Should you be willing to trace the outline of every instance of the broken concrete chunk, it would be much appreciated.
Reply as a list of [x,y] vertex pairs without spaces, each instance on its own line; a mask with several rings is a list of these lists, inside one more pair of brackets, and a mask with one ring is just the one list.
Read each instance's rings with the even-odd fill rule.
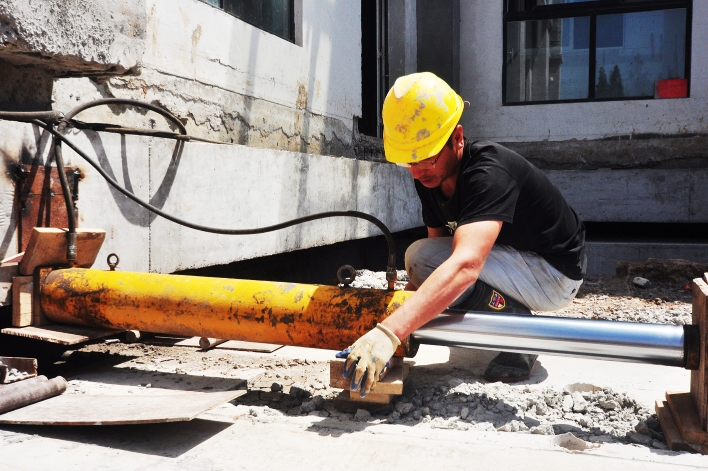
[[296,399],[309,398],[311,395],[310,391],[306,389],[302,384],[296,383],[290,387],[289,395],[296,398]]
[[542,424],[544,425],[540,425],[530,428],[530,433],[534,434],[545,435],[550,435],[548,436],[555,435],[555,433],[553,427],[549,424]]
[[598,405],[602,408],[606,410],[614,410],[620,408],[620,406],[618,402],[614,400],[613,400],[602,399],[598,400]]
[[358,409],[356,413],[353,417],[355,421],[367,421],[372,418],[371,417],[371,413],[366,410],[362,409]]
[[651,283],[648,279],[640,277],[635,277],[633,280],[633,285],[642,289],[648,289],[652,287]]
[[300,407],[300,414],[308,414],[315,411],[320,410],[324,407],[324,397],[317,395],[319,396],[314,396],[312,400],[304,403]]
[[654,440],[649,436],[639,433],[627,433],[627,437],[630,441],[630,442],[647,446],[651,446]]
[[595,448],[600,445],[593,445],[578,438],[571,433],[567,433],[560,435],[556,436],[553,440],[554,444],[570,451],[581,452],[591,448]]
[[573,400],[572,396],[568,395],[564,395],[566,396],[563,396],[562,409],[565,412],[569,412],[572,410],[573,406]]
[[405,415],[411,412],[414,408],[413,404],[404,402],[400,402],[395,404],[394,409],[397,413],[398,411],[400,415]]
[[579,392],[575,392],[571,395],[573,402],[573,412],[585,412],[587,409],[587,402]]

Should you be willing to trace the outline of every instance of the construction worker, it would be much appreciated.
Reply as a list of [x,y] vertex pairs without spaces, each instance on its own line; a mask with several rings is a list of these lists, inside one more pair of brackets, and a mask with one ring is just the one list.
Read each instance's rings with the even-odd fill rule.
[[[414,179],[429,237],[415,242],[406,252],[406,269],[411,279],[407,289],[416,291],[403,305],[339,356],[346,357],[344,376],[351,377],[351,387],[362,395],[369,392],[402,340],[449,307],[477,311],[529,313],[559,309],[570,303],[576,294],[585,272],[584,240],[585,230],[582,221],[544,174],[518,154],[496,143],[465,140],[460,119],[466,104],[444,81],[433,74],[424,72],[398,78],[383,103],[384,147],[386,160],[406,167]],[[535,355],[501,352],[488,366],[484,378],[490,381],[515,382],[529,378],[536,359]]]

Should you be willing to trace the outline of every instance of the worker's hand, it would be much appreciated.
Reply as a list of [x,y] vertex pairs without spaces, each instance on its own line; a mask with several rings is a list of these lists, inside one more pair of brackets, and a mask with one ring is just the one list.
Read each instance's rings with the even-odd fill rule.
[[374,387],[395,351],[401,342],[391,330],[381,324],[377,324],[377,326],[357,340],[351,347],[340,353],[337,357],[343,357],[349,350],[344,367],[343,376],[348,379],[351,375],[350,389],[355,392],[361,388],[360,396],[364,397]]

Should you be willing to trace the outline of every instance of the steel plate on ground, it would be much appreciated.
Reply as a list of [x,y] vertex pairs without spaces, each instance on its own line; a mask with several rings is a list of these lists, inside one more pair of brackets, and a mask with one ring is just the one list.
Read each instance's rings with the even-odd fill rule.
[[180,393],[136,395],[99,395],[65,394],[0,415],[0,424],[35,425],[74,425],[78,426],[93,425],[114,425],[137,424],[189,421],[211,408],[232,400],[246,393],[246,390],[236,390],[210,393],[186,391]]

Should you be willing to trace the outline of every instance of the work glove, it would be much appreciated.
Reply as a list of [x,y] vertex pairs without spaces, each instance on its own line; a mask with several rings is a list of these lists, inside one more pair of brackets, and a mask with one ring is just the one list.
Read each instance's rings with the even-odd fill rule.
[[351,377],[350,389],[355,392],[361,388],[360,396],[364,397],[369,393],[389,365],[390,360],[401,342],[393,332],[382,324],[377,324],[377,326],[361,337],[350,347],[337,354],[337,358],[348,358],[344,364],[343,377],[347,378]]

